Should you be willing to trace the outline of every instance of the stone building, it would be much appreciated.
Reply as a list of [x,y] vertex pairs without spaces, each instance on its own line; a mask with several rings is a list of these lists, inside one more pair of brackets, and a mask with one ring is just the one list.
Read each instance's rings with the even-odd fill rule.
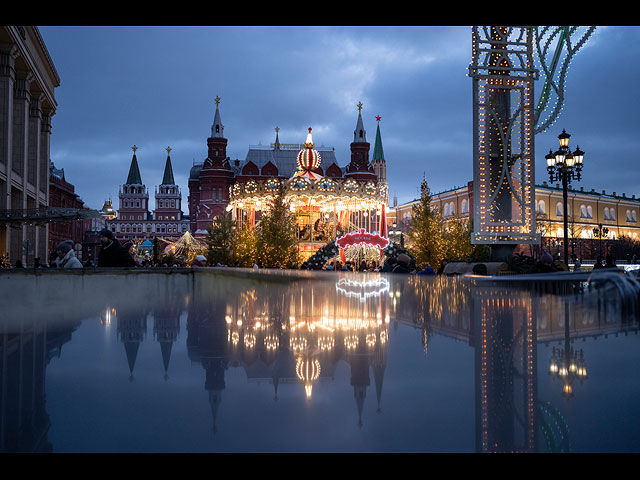
[[[634,240],[640,240],[640,225],[638,221],[640,214],[640,200],[634,195],[628,196],[624,193],[587,191],[582,186],[579,190],[568,189],[568,235],[571,242],[569,254],[575,253],[580,259],[593,259],[600,246],[599,232],[607,229],[602,241],[617,240],[624,237]],[[563,195],[561,185],[544,183],[535,186],[536,231],[542,235],[541,247],[555,254],[561,251],[560,246],[564,236]],[[439,208],[445,219],[458,216],[469,219],[473,211],[473,182],[469,182],[466,186],[458,187],[432,195],[432,204]],[[418,200],[395,206],[395,219],[399,232],[407,233],[410,227],[413,207]]]
[[[51,121],[58,106],[53,92],[60,84],[60,78],[37,27],[29,26],[0,26],[0,211],[5,212],[4,218],[9,216],[9,212],[28,211],[36,216],[45,214],[49,203],[49,168]],[[31,222],[1,222],[0,227],[0,254],[7,253],[12,264],[19,260],[25,265],[37,257],[43,259],[47,258],[48,225],[44,222],[37,225]]]
[[129,171],[126,181],[119,189],[119,206],[116,217],[107,220],[108,226],[120,242],[124,243],[130,240],[136,242],[161,237],[173,241],[179,238],[188,231],[189,223],[188,217],[184,217],[181,207],[181,190],[175,183],[170,154],[171,148],[167,147],[167,155],[162,182],[155,191],[155,208],[150,211],[149,194],[147,186],[143,183],[136,153],[138,146],[133,146],[133,154]]

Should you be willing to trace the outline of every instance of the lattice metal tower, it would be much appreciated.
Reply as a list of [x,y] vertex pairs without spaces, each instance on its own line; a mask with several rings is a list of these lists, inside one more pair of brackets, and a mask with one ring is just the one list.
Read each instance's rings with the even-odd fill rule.
[[[468,71],[473,81],[474,215],[474,229],[471,240],[473,244],[491,244],[493,260],[503,260],[511,255],[516,244],[540,244],[540,235],[536,232],[535,217],[535,148],[534,135],[548,128],[558,116],[564,100],[564,88],[566,72],[571,59],[596,27],[588,27],[575,44],[570,38],[577,35],[579,27],[477,26],[472,29],[472,60]],[[537,106],[534,99],[534,86],[539,74],[535,64],[536,57],[541,66],[545,81]]]
[[473,27],[473,56],[469,71],[473,81],[474,169],[474,230],[471,241],[477,244],[491,244],[493,260],[500,260],[511,253],[517,244],[538,244],[541,236],[535,232],[534,189],[534,143],[533,139],[534,103],[534,82],[539,74],[534,67],[532,33],[528,27],[493,27]]

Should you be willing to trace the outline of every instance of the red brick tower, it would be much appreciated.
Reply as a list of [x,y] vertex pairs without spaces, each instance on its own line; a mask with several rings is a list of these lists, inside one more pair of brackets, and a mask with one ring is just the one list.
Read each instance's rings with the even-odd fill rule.
[[358,109],[359,113],[356,128],[354,132],[354,140],[351,144],[351,160],[346,169],[345,177],[363,181],[368,180],[377,181],[377,176],[373,167],[369,161],[369,155],[370,145],[366,139],[366,132],[364,128],[361,114],[362,108],[362,103],[358,103]]
[[220,98],[216,97],[216,109],[211,131],[211,136],[207,139],[208,155],[199,171],[196,167],[192,168],[189,183],[189,207],[191,231],[195,236],[206,234],[206,229],[212,222],[215,216],[224,214],[229,201],[229,189],[234,181],[234,173],[231,167],[229,159],[226,154],[227,139],[224,137],[219,108]]

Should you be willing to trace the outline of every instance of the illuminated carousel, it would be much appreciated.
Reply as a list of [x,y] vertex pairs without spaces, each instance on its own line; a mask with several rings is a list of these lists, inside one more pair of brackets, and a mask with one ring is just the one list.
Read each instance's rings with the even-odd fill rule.
[[285,187],[285,200],[297,220],[299,247],[302,259],[305,260],[330,242],[334,242],[343,260],[367,259],[380,260],[382,248],[388,245],[385,206],[388,196],[387,183],[370,180],[360,180],[354,177],[333,177],[322,174],[320,153],[315,150],[310,127],[306,140],[297,156],[297,169],[289,180],[275,177],[258,180],[251,179],[246,182],[236,182],[230,189],[230,202],[227,208],[240,228],[247,223],[252,227],[258,224],[261,214],[267,210],[281,185]]

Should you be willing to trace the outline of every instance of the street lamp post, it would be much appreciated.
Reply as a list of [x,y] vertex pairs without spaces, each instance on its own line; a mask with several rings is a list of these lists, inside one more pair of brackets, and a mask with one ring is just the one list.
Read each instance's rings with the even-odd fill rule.
[[594,236],[599,239],[599,255],[601,259],[602,257],[602,239],[608,235],[609,231],[607,227],[603,227],[602,223],[597,225],[599,226],[593,229]]
[[568,216],[567,212],[568,206],[568,184],[572,180],[580,181],[584,152],[579,147],[572,153],[568,145],[570,136],[563,128],[563,132],[558,137],[560,144],[560,148],[554,153],[550,150],[549,154],[545,156],[551,183],[558,180],[562,181],[563,195],[563,212],[564,258],[565,263],[568,267],[569,262],[568,257]]

